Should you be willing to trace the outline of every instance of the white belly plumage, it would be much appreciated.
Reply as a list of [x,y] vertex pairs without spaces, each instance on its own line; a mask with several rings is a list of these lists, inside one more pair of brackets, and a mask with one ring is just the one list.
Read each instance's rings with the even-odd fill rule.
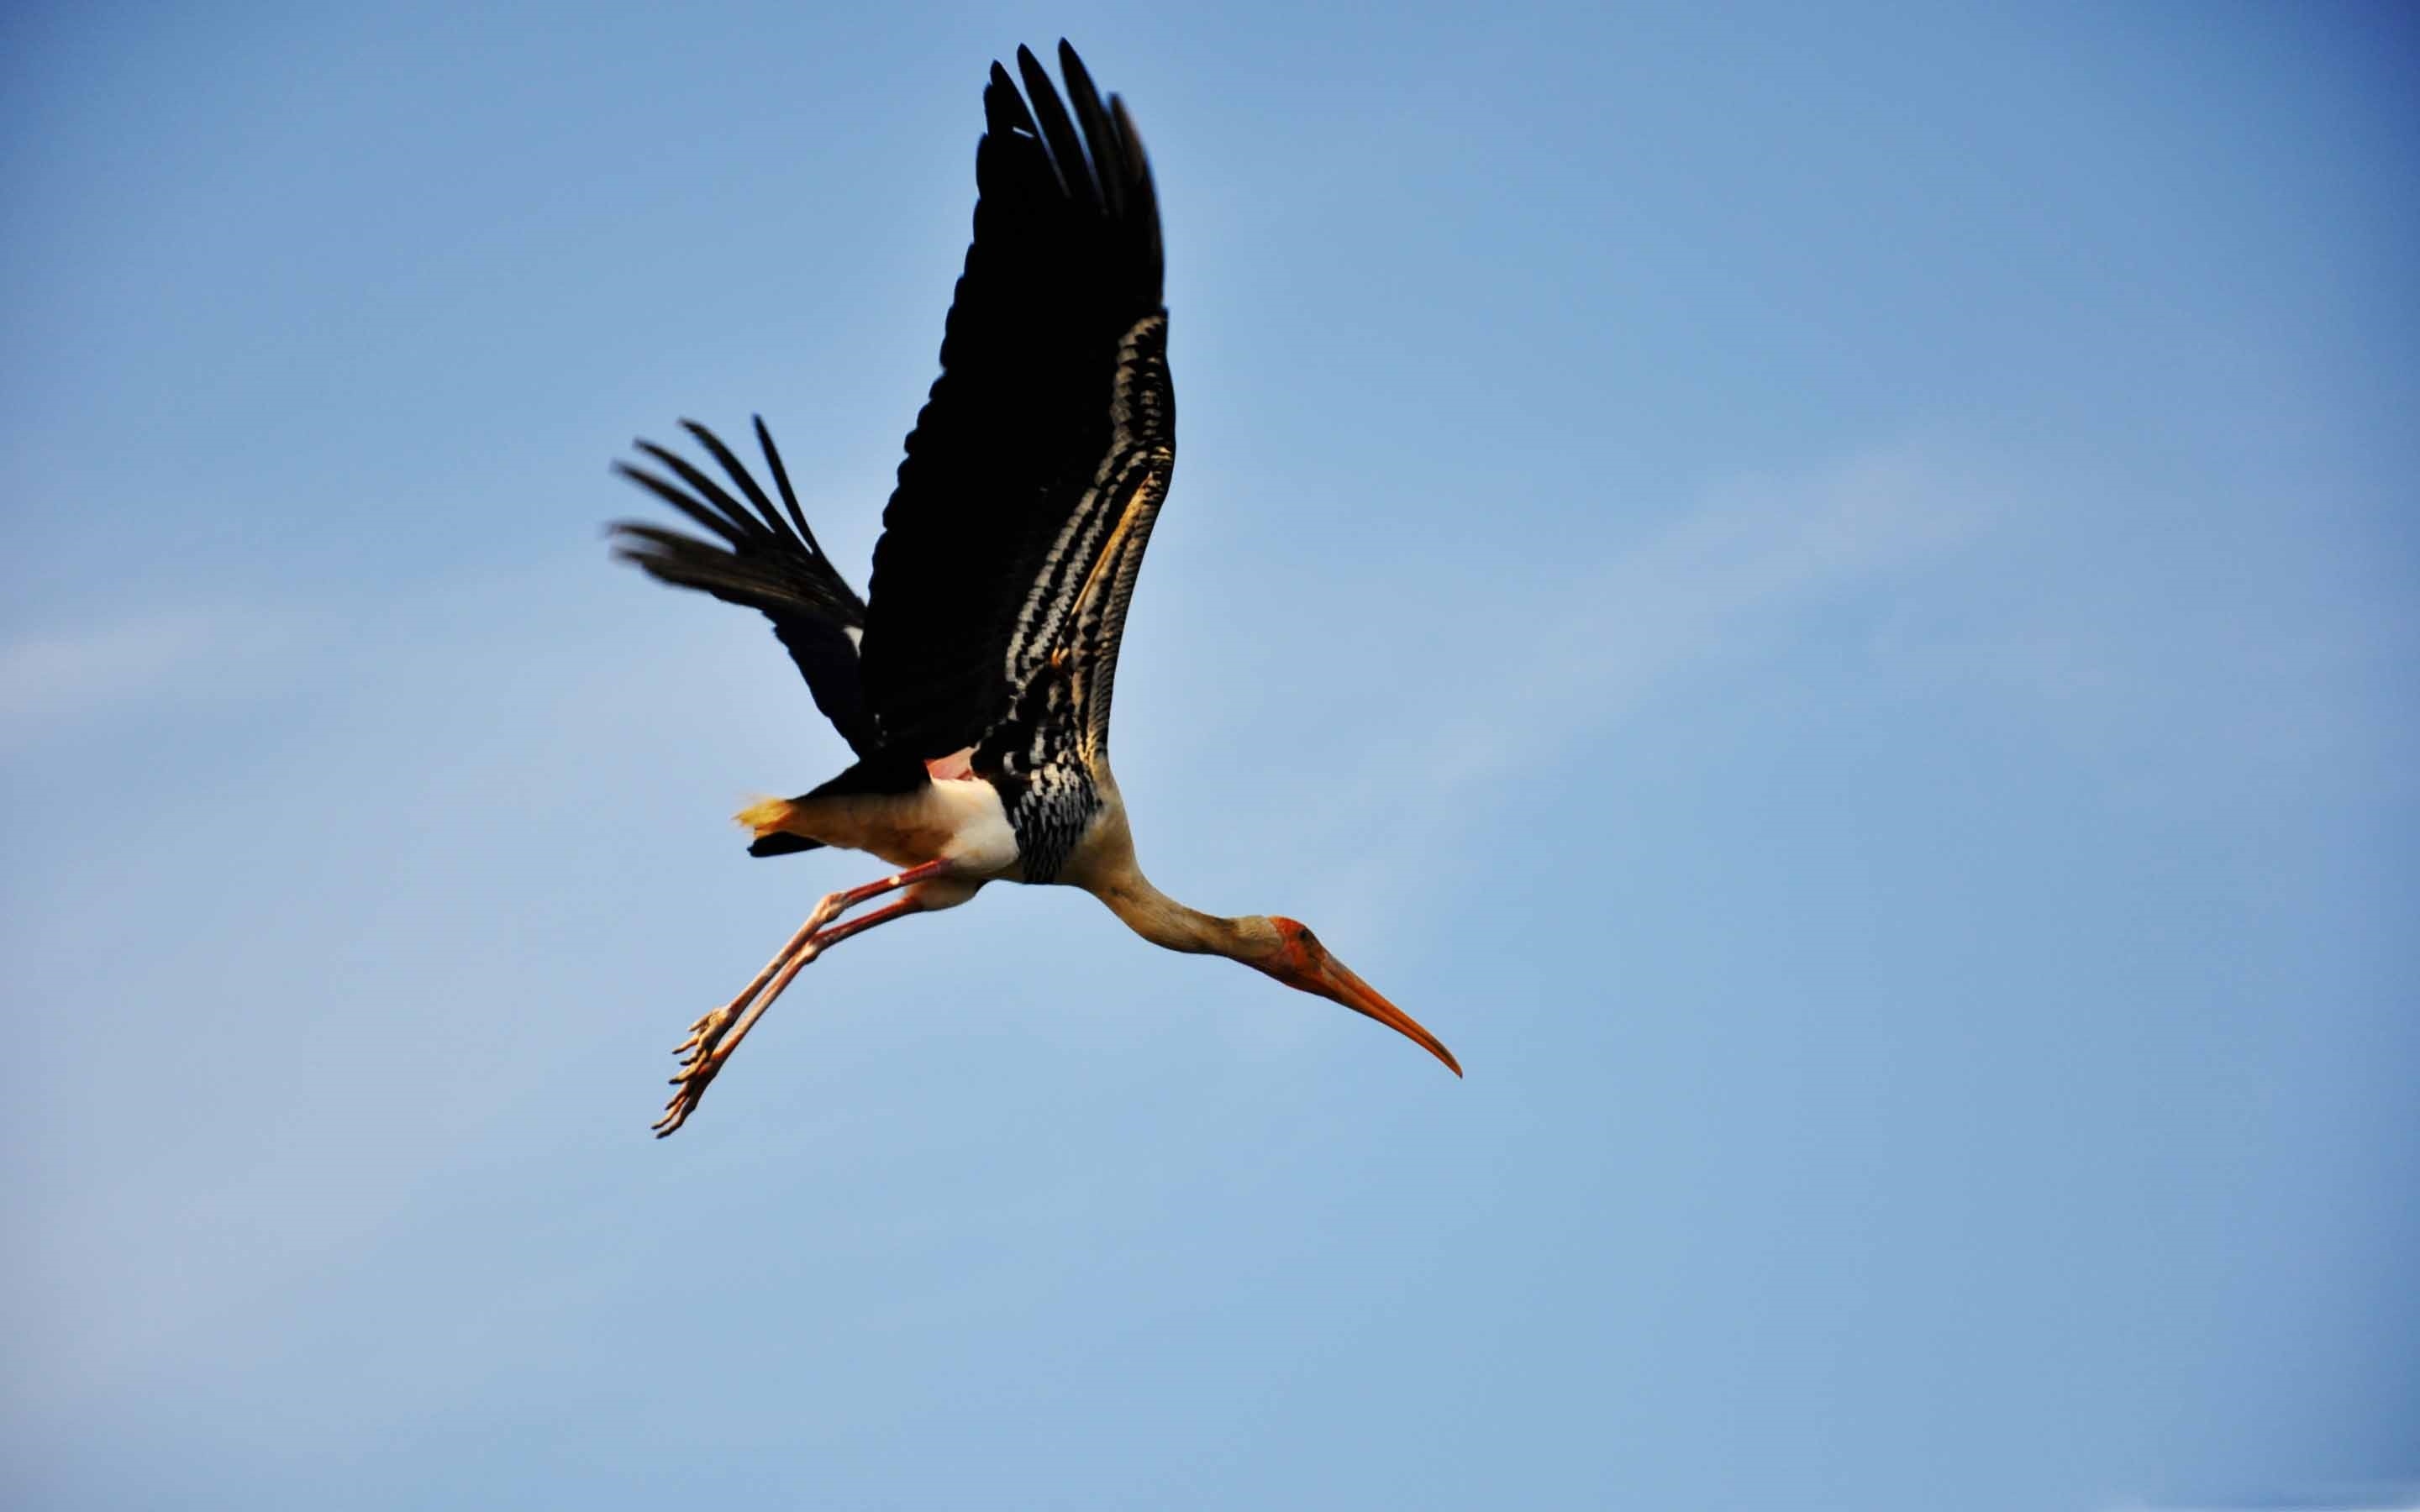
[[1019,853],[1015,832],[993,783],[978,779],[934,782],[924,791],[923,801],[935,809],[949,836],[936,857],[952,861],[954,873],[985,880],[1016,880],[1020,876]]

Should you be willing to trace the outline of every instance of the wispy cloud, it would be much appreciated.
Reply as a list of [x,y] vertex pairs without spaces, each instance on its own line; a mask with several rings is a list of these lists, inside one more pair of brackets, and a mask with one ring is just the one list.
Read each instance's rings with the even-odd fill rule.
[[230,691],[249,684],[263,658],[287,641],[283,627],[271,616],[251,609],[186,609],[147,614],[93,625],[32,632],[0,645],[0,746],[13,746],[45,733],[164,698],[183,700]]
[[[1862,449],[1789,474],[1749,475],[1709,483],[1691,504],[1557,584],[1510,580],[1466,597],[1452,626],[1396,661],[1387,697],[1437,716],[1388,766],[1388,781],[1355,787],[1355,799],[1324,806],[1316,845],[1337,885],[1316,903],[1345,934],[1383,934],[1388,918],[1423,917],[1405,893],[1425,890],[1443,873],[1438,851],[1466,840],[1443,816],[1461,815],[1483,831],[1494,810],[1488,793],[1521,772],[1565,764],[1574,750],[1718,674],[1729,676],[1792,654],[1811,613],[1860,595],[1902,592],[1914,574],[1946,570],[1946,559],[1985,527],[2002,494],[1991,471],[1942,442],[1916,441]],[[1428,816],[1417,825],[1399,822],[1404,811]]]
[[1911,444],[1868,451],[1797,476],[1749,477],[1716,486],[1698,508],[1591,572],[1559,602],[1504,617],[1534,626],[1523,656],[1503,658],[1512,673],[1466,721],[1441,733],[1423,764],[1427,777],[1443,789],[1496,775],[1546,745],[1575,740],[1634,709],[1677,675],[1776,635],[1792,615],[1956,545],[1970,534],[1985,513],[1984,492],[1936,450]]

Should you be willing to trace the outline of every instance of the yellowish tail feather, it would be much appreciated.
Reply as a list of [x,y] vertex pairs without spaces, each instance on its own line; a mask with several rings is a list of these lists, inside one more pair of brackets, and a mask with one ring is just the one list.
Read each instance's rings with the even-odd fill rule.
[[757,801],[741,810],[734,816],[737,823],[752,830],[758,838],[789,831],[789,826],[797,812],[797,807],[790,799],[766,798]]

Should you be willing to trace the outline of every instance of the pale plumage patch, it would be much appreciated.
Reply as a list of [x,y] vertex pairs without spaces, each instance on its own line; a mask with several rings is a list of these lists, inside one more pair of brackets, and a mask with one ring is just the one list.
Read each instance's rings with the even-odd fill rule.
[[734,816],[736,823],[752,830],[758,838],[787,831],[797,813],[797,807],[793,800],[768,797],[754,802],[744,808]]

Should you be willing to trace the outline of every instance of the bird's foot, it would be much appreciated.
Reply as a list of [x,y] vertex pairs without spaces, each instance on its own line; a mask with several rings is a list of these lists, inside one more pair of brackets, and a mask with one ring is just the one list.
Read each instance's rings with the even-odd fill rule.
[[694,1111],[706,1088],[745,1036],[800,971],[833,944],[890,919],[923,910],[927,906],[917,894],[847,922],[830,924],[839,915],[874,896],[920,884],[945,872],[951,863],[935,859],[864,887],[826,896],[785,947],[732,1002],[697,1019],[675,1052],[682,1060],[672,1083],[676,1090],[653,1128],[659,1138],[677,1131]]
[[654,1128],[659,1139],[677,1131],[695,1109],[706,1089],[745,1036],[799,971],[821,955],[826,939],[811,935],[801,944],[796,944],[776,974],[769,966],[770,981],[760,976],[738,998],[697,1019],[674,1053],[681,1058],[680,1068],[670,1081],[676,1090]]
[[675,1132],[694,1110],[738,1040],[731,1031],[739,1019],[742,1005],[734,1003],[711,1011],[693,1022],[687,1038],[673,1052],[681,1058],[679,1070],[670,1082],[676,1089],[653,1129],[659,1139]]

